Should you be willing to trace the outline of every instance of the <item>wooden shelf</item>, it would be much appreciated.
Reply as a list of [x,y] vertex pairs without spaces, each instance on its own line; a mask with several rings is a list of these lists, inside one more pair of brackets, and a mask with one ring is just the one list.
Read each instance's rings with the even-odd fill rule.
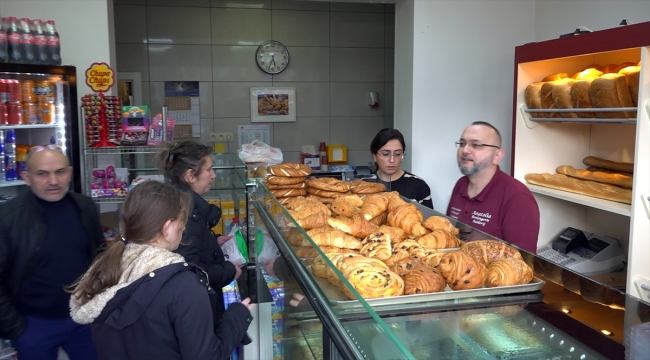
[[607,200],[600,199],[592,197],[555,189],[530,184],[526,184],[532,193],[539,194],[579,204],[629,217],[631,216],[631,205]]

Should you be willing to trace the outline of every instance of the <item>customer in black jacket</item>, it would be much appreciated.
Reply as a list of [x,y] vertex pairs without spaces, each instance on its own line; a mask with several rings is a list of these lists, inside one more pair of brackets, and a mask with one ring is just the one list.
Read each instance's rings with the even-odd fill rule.
[[147,181],[135,187],[128,195],[123,206],[122,220],[125,240],[119,241],[102,254],[77,284],[70,299],[71,313],[73,320],[81,324],[90,324],[100,359],[158,359],[162,360],[185,359],[228,359],[234,347],[241,342],[252,319],[250,311],[255,305],[249,304],[250,299],[230,305],[215,328],[210,313],[217,294],[209,284],[208,275],[197,266],[190,264],[180,255],[173,252],[180,244],[191,202],[190,195],[175,188],[171,185],[153,181]]
[[0,338],[10,339],[21,359],[56,359],[59,347],[63,348],[70,359],[95,359],[97,354],[88,327],[75,324],[69,316],[69,296],[64,289],[86,271],[104,241],[96,206],[90,198],[68,191],[71,178],[71,169],[67,158],[56,145],[32,147],[28,153],[27,170],[21,174],[29,188],[18,196],[0,206]]
[[181,244],[175,252],[183,256],[186,260],[199,266],[209,274],[210,284],[214,288],[218,295],[217,303],[214,310],[215,320],[220,318],[225,310],[222,288],[238,278],[241,274],[240,264],[234,264],[227,261],[220,246],[232,237],[216,235],[211,230],[219,221],[221,217],[221,208],[210,204],[200,196],[209,192],[216,176],[212,168],[213,164],[211,147],[192,141],[166,144],[156,156],[156,162],[163,171],[165,178],[178,188],[191,194],[193,207],[188,219]]

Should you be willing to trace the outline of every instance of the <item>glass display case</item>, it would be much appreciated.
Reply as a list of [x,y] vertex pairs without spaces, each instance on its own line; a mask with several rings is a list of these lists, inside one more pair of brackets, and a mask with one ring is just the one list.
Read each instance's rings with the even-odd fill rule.
[[[539,289],[505,293],[481,293],[458,297],[419,298],[396,301],[365,300],[350,288],[356,299],[343,298],[310,272],[311,259],[297,257],[289,238],[299,232],[306,242],[314,246],[313,242],[262,184],[258,182],[255,199],[250,202],[258,220],[256,228],[258,246],[257,269],[261,279],[257,284],[257,300],[260,304],[259,324],[261,337],[268,333],[268,339],[260,339],[260,358],[287,359],[496,359],[623,359],[626,326],[650,321],[650,306],[614,289],[520,249],[524,261],[534,269],[534,275],[542,284]],[[450,219],[460,229],[473,238],[493,239],[488,235]],[[332,263],[325,260],[343,286],[351,286]],[[433,210],[416,204],[426,219],[430,215],[445,216]],[[297,302],[296,293],[305,295],[306,300]],[[635,309],[626,314],[626,308]]]

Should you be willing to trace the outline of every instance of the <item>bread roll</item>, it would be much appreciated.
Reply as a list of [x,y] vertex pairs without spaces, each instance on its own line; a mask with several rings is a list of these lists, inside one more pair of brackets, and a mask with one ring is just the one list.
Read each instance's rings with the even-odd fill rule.
[[636,63],[632,62],[625,62],[621,64],[620,64],[614,69],[614,73],[618,73],[623,69],[632,66],[636,66]]
[[577,73],[575,77],[576,80],[592,80],[599,77],[604,73],[594,68],[587,68],[581,72]]
[[588,166],[592,166],[600,168],[606,169],[628,173],[633,173],[634,167],[633,163],[622,162],[618,162],[592,156],[588,156],[583,159],[583,163]]
[[618,71],[617,69],[619,65],[617,64],[608,64],[602,67],[604,68],[602,69],[603,73],[607,74],[612,73],[617,73]]
[[267,169],[266,166],[262,165],[259,165],[255,172],[256,177],[261,178],[262,178],[266,177],[267,173]]
[[[528,85],[525,91],[524,96],[526,105],[528,109],[540,109],[542,108],[540,91],[541,93],[541,88],[544,83],[542,82],[535,82],[529,85]],[[544,117],[544,113],[530,113],[532,117]]]
[[603,66],[593,63],[595,64],[592,64],[586,67],[587,69],[592,68],[593,68],[601,72],[604,72],[604,70]]
[[629,66],[620,70],[618,73],[624,76],[627,84],[629,88],[633,104],[635,107],[638,106],[638,100],[640,80],[640,66]]
[[558,80],[566,78],[568,78],[568,74],[563,72],[559,73],[557,73],[548,75],[542,79],[542,82],[546,82]]
[[632,187],[632,177],[628,175],[616,174],[600,172],[596,172],[580,169],[575,169],[573,166],[563,165],[556,169],[557,173],[566,175],[571,177],[605,183],[631,189]]
[[632,193],[630,189],[626,189],[619,187],[587,180],[583,180],[572,178],[562,174],[551,174],[545,173],[543,174],[526,174],[525,179],[528,183],[551,188],[584,195],[602,199],[631,204]]
[[[624,75],[616,74],[606,74],[594,80],[591,85],[590,92],[592,103],[595,108],[608,108],[629,107],[633,106],[631,95]],[[601,118],[631,118],[636,116],[636,112],[612,112],[602,113],[600,112],[595,115]]]
[[[570,89],[569,94],[571,103],[574,108],[593,108],[590,93],[590,89],[593,79],[589,79],[587,80],[581,80],[574,82]],[[596,117],[596,114],[592,112],[577,112],[578,117],[585,118],[592,118]]]
[[[576,81],[572,79],[568,78],[553,83],[551,93],[554,105],[554,108],[561,109],[568,109],[573,108],[570,95],[570,90],[572,86]],[[559,112],[560,117],[577,118],[578,116],[577,114],[572,112],[571,113]]]

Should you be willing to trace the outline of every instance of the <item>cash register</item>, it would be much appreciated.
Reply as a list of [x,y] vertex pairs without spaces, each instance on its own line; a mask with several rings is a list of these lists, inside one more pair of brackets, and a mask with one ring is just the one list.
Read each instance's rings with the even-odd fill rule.
[[619,241],[608,236],[598,235],[569,227],[560,234],[558,238],[551,243],[542,247],[537,249],[537,255],[551,261],[585,275],[594,275],[604,273],[609,273],[622,270],[626,264],[626,257],[621,248]]

